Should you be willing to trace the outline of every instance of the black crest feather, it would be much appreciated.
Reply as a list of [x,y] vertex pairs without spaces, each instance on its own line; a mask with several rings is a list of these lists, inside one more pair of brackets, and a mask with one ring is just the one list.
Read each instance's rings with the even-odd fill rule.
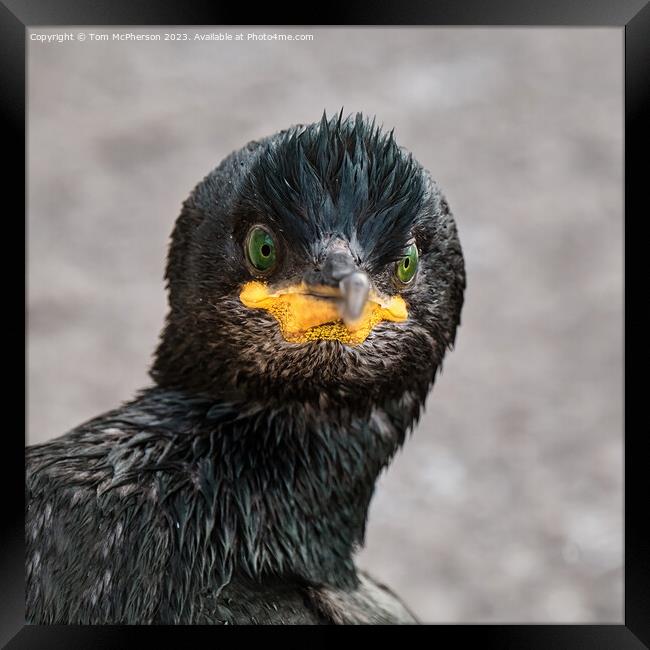
[[263,214],[289,232],[289,237],[306,247],[318,236],[339,235],[358,244],[371,268],[377,268],[399,258],[422,211],[426,192],[423,170],[413,158],[396,144],[393,131],[386,132],[360,113],[342,119],[342,112],[328,119],[324,112],[320,122],[292,127],[276,139],[270,139],[263,148],[247,179],[240,209]]

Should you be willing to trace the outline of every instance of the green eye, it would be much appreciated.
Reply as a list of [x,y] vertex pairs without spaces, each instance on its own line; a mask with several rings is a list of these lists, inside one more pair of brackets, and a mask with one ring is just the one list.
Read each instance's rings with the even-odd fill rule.
[[412,243],[406,250],[404,256],[397,263],[395,273],[397,278],[401,283],[406,284],[410,282],[414,277],[416,273],[418,265],[418,250],[416,244]]
[[256,226],[251,229],[247,238],[246,247],[247,256],[252,266],[257,270],[261,272],[265,272],[271,269],[276,263],[276,249],[275,242],[271,234],[264,228],[260,226]]

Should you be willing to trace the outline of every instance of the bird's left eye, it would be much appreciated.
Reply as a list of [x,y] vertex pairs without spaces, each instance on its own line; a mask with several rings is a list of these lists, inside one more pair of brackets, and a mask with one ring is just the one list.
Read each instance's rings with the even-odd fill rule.
[[275,266],[276,260],[276,247],[274,239],[272,235],[268,230],[261,226],[254,226],[249,233],[246,242],[246,250],[247,256],[252,266],[259,272],[265,272],[269,271]]
[[412,281],[417,271],[419,257],[417,247],[415,243],[411,243],[407,248],[403,257],[396,263],[395,274],[400,283],[407,284]]

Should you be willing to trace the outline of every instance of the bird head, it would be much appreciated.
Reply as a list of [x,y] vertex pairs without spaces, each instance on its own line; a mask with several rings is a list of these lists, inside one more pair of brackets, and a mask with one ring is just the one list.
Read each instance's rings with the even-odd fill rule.
[[151,374],[160,385],[218,395],[234,391],[255,397],[331,401],[377,401],[409,394],[422,403],[447,350],[453,343],[460,318],[465,280],[463,257],[450,208],[429,173],[395,142],[394,137],[360,115],[343,119],[342,113],[329,119],[324,114],[320,122],[293,127],[235,151],[198,184],[184,204],[173,233],[167,268],[170,310]]

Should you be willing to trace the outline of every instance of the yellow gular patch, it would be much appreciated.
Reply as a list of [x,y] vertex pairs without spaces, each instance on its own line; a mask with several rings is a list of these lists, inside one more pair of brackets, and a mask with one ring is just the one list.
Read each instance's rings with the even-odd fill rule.
[[335,301],[307,293],[307,288],[303,284],[293,286],[274,292],[264,283],[253,281],[245,284],[240,294],[240,300],[245,306],[255,309],[262,309],[273,315],[279,323],[283,337],[289,342],[302,343],[317,340],[336,340],[349,345],[356,345],[362,343],[377,324],[382,321],[404,322],[408,316],[406,305],[401,295],[385,298],[372,294],[367,302],[359,319],[354,323],[346,324],[342,321]]

